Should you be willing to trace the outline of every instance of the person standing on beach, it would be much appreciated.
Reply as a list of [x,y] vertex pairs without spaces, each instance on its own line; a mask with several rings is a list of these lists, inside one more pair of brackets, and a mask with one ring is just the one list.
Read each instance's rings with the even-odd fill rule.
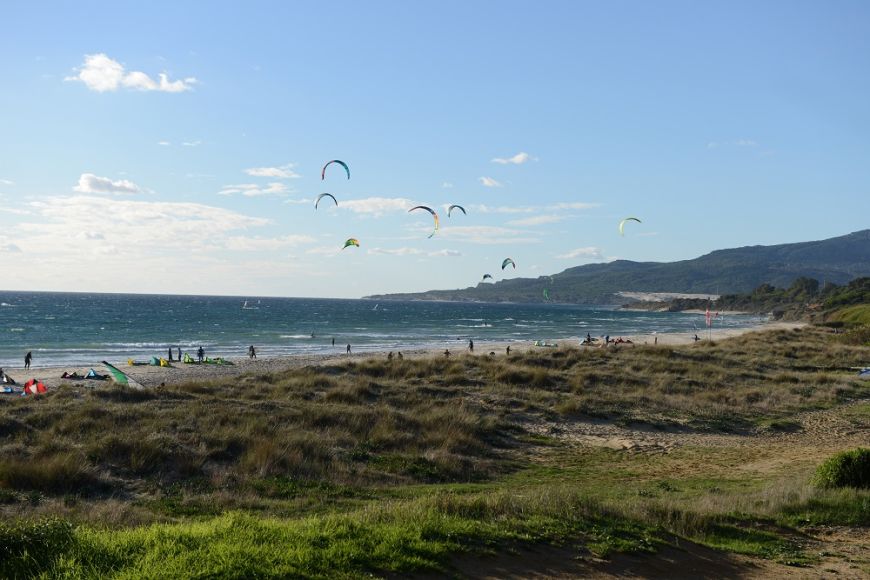
[[332,338],[332,347],[336,346],[335,345],[335,338]]
[[349,344],[347,344],[346,351],[347,354],[351,354],[351,345]]
[[469,339],[468,349],[472,354],[474,351],[474,344],[472,339]]
[[180,361],[182,360],[182,352],[180,347],[178,347],[177,350],[177,360]]
[[248,350],[249,358],[252,359],[257,359],[255,347],[251,345]]
[[172,347],[169,347],[168,352],[168,360],[169,362],[173,362],[173,352]]
[[509,356],[510,354],[510,346],[509,344],[506,348],[506,355]]
[[25,362],[25,369],[29,369],[31,364],[32,358],[32,353],[29,351],[25,356],[24,360]]
[[202,346],[201,345],[198,349],[197,354],[199,362],[202,363],[204,360],[204,350]]

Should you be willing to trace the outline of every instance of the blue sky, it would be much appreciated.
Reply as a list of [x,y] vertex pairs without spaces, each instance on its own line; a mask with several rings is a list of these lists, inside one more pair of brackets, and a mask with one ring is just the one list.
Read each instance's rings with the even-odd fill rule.
[[[77,3],[6,2],[0,6],[0,259],[5,266],[3,289],[342,297],[473,285],[510,255],[519,266],[507,276],[540,276],[582,264],[620,258],[643,261],[678,261],[724,247],[821,239],[867,228],[870,202],[870,5],[865,2],[413,2]],[[442,229],[430,240],[431,221],[407,208],[427,203],[441,214]],[[334,157],[350,164],[352,180],[331,169],[323,182],[319,168]],[[313,210],[314,196],[327,191],[339,198],[339,208]],[[643,219],[618,236],[617,222],[630,214]],[[444,205],[461,203],[469,213],[447,218]],[[358,237],[362,247],[337,251],[348,237]]]

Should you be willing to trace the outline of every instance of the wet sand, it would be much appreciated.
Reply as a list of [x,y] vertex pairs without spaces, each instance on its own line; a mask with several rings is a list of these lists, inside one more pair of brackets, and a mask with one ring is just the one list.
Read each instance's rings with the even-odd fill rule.
[[[170,367],[143,365],[130,366],[124,361],[109,361],[145,387],[155,387],[163,383],[168,385],[198,380],[207,380],[230,377],[238,377],[250,373],[268,373],[307,366],[337,364],[350,360],[385,357],[388,351],[364,351],[347,355],[342,347],[336,346],[334,352],[251,359],[246,356],[229,359],[233,365],[171,363]],[[61,379],[63,371],[85,375],[91,367],[98,373],[108,374],[108,370],[96,360],[94,366],[33,367],[29,370],[8,367],[4,370],[17,381],[19,386],[32,377],[42,380],[49,389],[64,384],[80,385],[86,387],[103,387],[114,384],[112,380]],[[630,348],[634,345],[652,345],[656,343],[660,346],[684,345],[693,343],[694,333],[659,333],[630,336],[624,335],[620,338],[631,340],[633,344],[617,344],[615,348]],[[474,355],[487,356],[491,352],[498,356],[504,356],[509,345],[512,354],[549,347],[535,346],[533,342],[507,342],[475,341]],[[756,326],[734,329],[713,329],[712,340],[720,340],[737,337],[748,332],[798,328],[806,324],[789,322],[768,322]],[[401,351],[405,358],[444,357],[444,348],[412,349]],[[580,346],[577,339],[546,341],[559,347],[586,348],[603,348],[600,340],[592,346]],[[457,341],[455,345],[448,347],[452,355],[468,354],[467,341]],[[697,333],[702,340],[707,340],[707,331]],[[612,336],[610,340],[617,340],[620,336]]]

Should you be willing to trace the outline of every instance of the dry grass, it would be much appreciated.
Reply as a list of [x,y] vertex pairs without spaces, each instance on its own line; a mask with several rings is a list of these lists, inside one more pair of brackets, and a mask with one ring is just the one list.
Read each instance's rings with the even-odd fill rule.
[[749,429],[762,422],[783,421],[798,410],[828,406],[867,393],[867,386],[839,369],[862,364],[867,349],[834,341],[820,329],[750,334],[738,340],[674,348],[645,346],[617,349],[562,349],[507,357],[467,356],[398,361],[376,359],[211,382],[197,382],[146,392],[114,388],[81,390],[65,387],[44,396],[2,401],[0,411],[0,488],[13,499],[0,509],[25,511],[21,499],[34,492],[52,498],[56,512],[115,522],[179,516],[218,513],[227,509],[284,511],[311,509],[337,498],[352,501],[370,492],[414,483],[483,482],[517,468],[526,442],[521,425],[537,416],[557,419],[584,415],[722,431]]

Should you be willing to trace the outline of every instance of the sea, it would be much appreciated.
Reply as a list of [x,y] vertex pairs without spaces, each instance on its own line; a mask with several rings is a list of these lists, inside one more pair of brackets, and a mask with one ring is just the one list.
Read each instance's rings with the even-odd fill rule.
[[[170,346],[176,356],[178,347],[194,356],[200,345],[209,357],[245,357],[249,345],[255,345],[259,357],[341,352],[350,344],[354,352],[461,346],[468,341],[523,341],[576,342],[588,334],[595,336],[643,335],[652,343],[655,333],[705,334],[704,314],[626,311],[609,306],[549,304],[471,303],[334,299],[27,292],[0,291],[0,366],[13,368],[23,366],[23,357],[29,350],[33,355],[33,366],[91,365],[103,360],[123,363],[129,359],[146,360],[153,355],[166,356]],[[762,322],[757,316],[729,315],[715,320],[715,329],[743,327]]]

